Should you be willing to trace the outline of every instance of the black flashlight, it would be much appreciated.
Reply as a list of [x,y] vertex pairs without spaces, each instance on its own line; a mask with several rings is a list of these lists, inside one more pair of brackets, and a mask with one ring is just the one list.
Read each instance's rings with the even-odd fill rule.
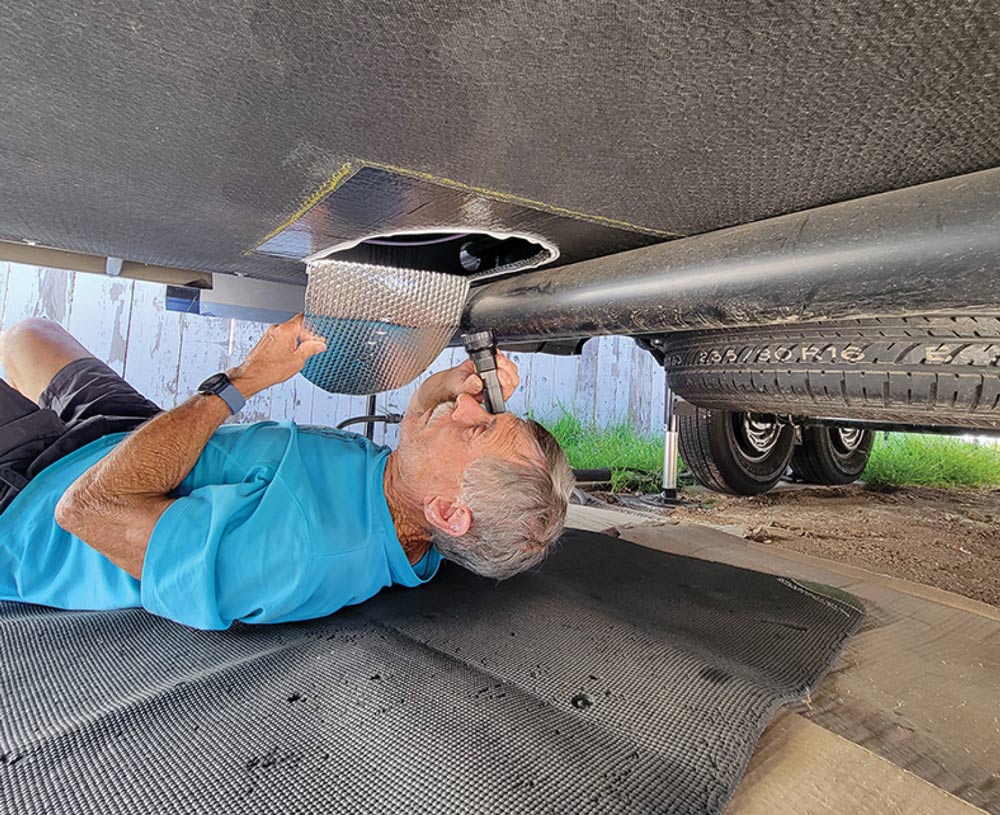
[[466,351],[474,363],[477,374],[481,379],[483,383],[484,406],[489,413],[496,414],[506,412],[504,400],[498,375],[496,354],[497,350],[495,339],[492,331],[487,330],[463,335],[462,339]]

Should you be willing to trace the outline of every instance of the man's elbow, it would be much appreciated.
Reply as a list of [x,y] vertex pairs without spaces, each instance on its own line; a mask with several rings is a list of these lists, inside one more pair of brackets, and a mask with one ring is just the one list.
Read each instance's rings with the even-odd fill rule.
[[71,532],[76,520],[76,516],[78,511],[75,497],[70,489],[63,494],[57,503],[54,512],[54,516],[56,524],[63,529]]
[[54,518],[57,525],[66,531],[83,539],[90,514],[85,497],[81,495],[79,490],[71,486],[62,496],[57,503],[54,512]]
[[54,521],[63,529],[103,555],[136,579],[140,579],[146,549],[156,521],[171,501],[165,498],[158,500],[147,497],[97,495],[74,483],[60,498],[54,509]]

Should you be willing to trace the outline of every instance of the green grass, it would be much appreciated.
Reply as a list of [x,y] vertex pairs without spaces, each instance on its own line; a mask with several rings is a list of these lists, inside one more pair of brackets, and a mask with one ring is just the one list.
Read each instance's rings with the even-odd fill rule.
[[994,486],[1000,484],[1000,451],[991,447],[967,442],[947,437],[898,433],[888,434],[878,433],[869,462],[862,476],[867,485],[876,488],[903,486],[968,487]]
[[[896,433],[890,434],[878,433],[869,463],[861,478],[872,488],[909,486],[962,487],[979,487],[1000,485],[1000,450],[947,437]],[[584,426],[578,418],[565,411],[556,419],[542,421],[567,453],[571,466],[577,469],[610,469],[612,473],[612,489],[617,492],[657,492],[660,487],[662,472],[662,436],[639,434],[627,423],[603,429]]]
[[584,426],[578,418],[564,411],[559,418],[541,422],[556,438],[565,451],[572,467],[576,469],[610,469],[612,473],[612,489],[617,492],[624,491],[655,492],[659,490],[662,471],[663,442],[661,437],[654,435],[640,435],[629,425],[623,424],[603,429]]

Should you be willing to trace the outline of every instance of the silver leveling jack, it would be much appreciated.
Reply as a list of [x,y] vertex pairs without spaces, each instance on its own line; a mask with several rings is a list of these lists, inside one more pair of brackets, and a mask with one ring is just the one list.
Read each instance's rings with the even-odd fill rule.
[[679,437],[676,410],[676,398],[670,386],[664,366],[664,450],[662,483],[660,493],[641,497],[640,502],[649,505],[663,507],[674,507],[690,503],[680,497],[678,490],[678,463]]
[[483,383],[484,406],[489,413],[498,414],[506,412],[506,408],[498,375],[496,354],[497,350],[495,339],[492,331],[487,330],[463,335],[462,340],[466,351],[473,361],[478,375]]
[[681,497],[678,488],[678,462],[679,438],[676,408],[677,400],[670,386],[664,369],[665,378],[664,409],[664,444],[663,473],[660,493],[635,496],[623,495],[617,496],[617,503],[639,509],[648,506],[664,508],[673,508],[693,503]]

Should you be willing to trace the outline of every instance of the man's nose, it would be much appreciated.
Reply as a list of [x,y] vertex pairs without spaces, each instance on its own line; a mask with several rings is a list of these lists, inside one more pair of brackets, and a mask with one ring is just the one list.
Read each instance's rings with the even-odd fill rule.
[[455,407],[452,413],[453,420],[466,424],[479,424],[485,421],[489,416],[481,405],[470,394],[460,394],[456,399]]

